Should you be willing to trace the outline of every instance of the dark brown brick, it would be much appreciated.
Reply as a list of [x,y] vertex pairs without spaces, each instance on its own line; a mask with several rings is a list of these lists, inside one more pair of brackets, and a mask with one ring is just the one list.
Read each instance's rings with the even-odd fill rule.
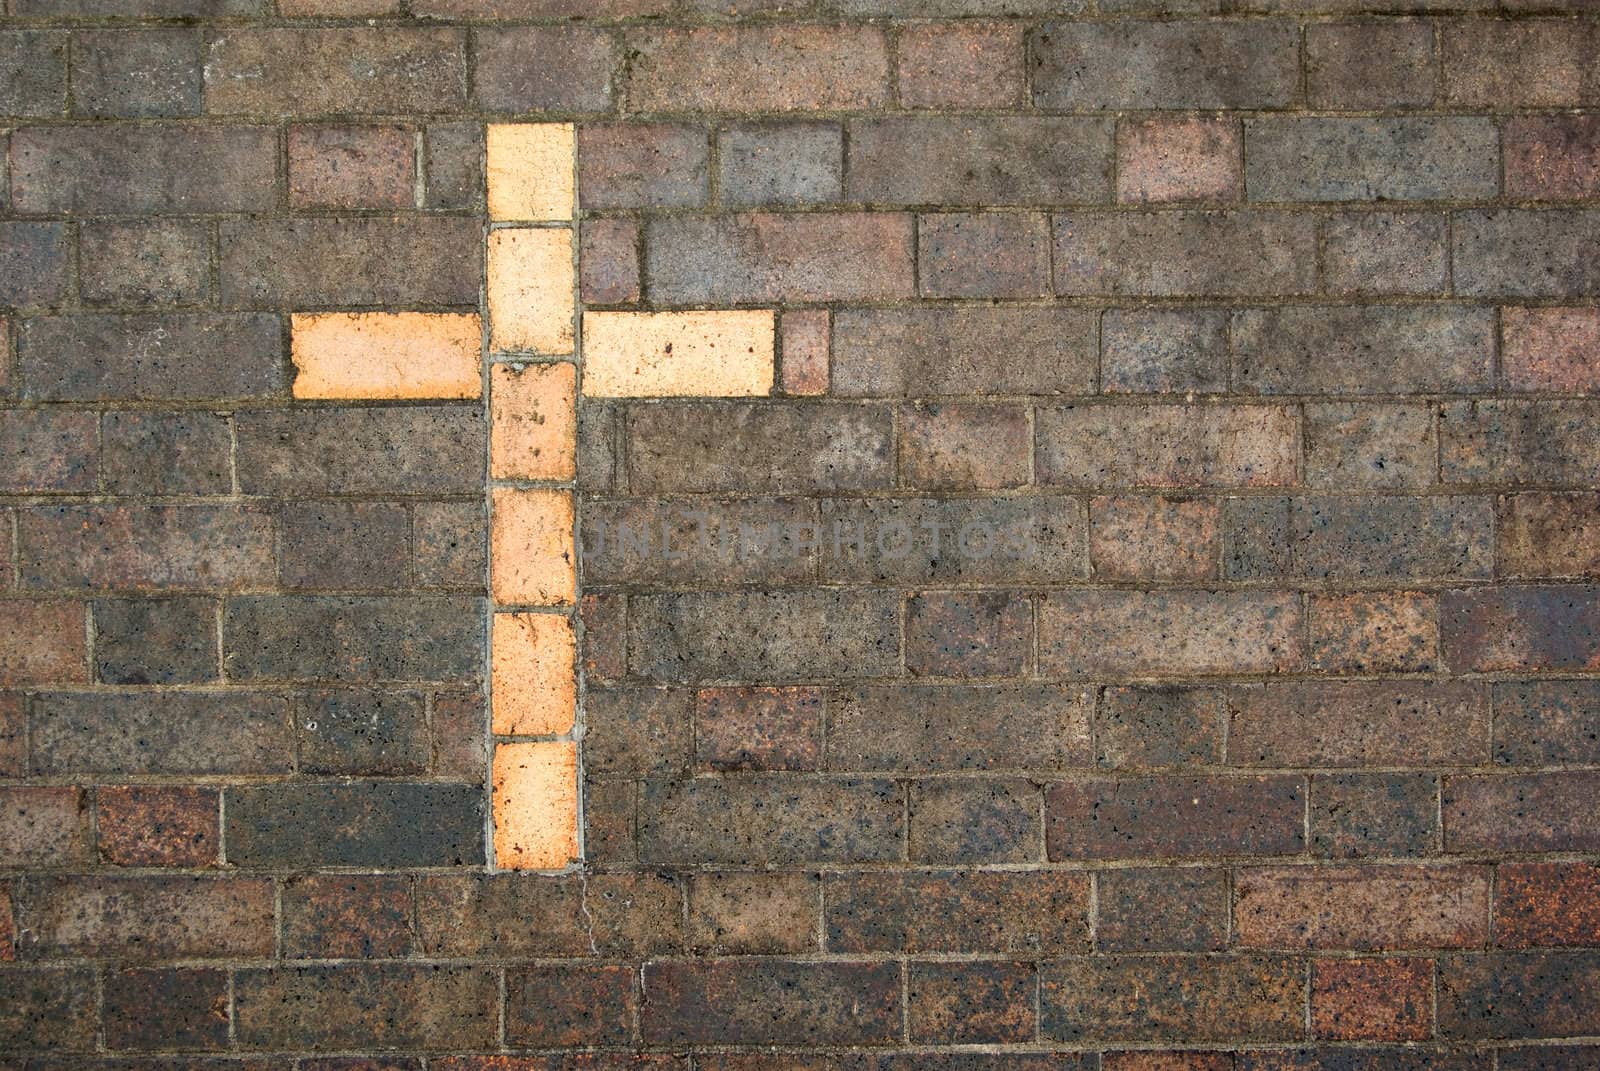
[[1490,1052],[1470,1053],[1412,1046],[1404,1047],[1327,1047],[1290,1050],[1258,1050],[1236,1053],[1237,1071],[1490,1071]]
[[721,129],[717,136],[719,171],[718,189],[722,204],[739,207],[758,207],[783,204],[817,204],[838,201],[842,193],[843,157],[842,129],[837,123],[813,122],[740,124]]
[[1446,849],[1453,851],[1544,852],[1549,851],[1578,852],[1600,850],[1600,778],[1592,771],[1576,770],[1501,776],[1452,776],[1445,780],[1442,810]]
[[1348,118],[1336,117],[1265,117],[1245,122],[1246,181],[1251,201],[1474,200],[1494,197],[1499,189],[1498,132],[1488,117],[1454,117]]
[[687,690],[645,685],[628,685],[605,688],[589,688],[585,696],[584,770],[602,774],[633,775],[685,773],[689,764],[692,694]]
[[1520,117],[1509,120],[1505,129],[1506,193],[1518,199],[1567,200],[1589,199],[1600,195],[1600,120],[1590,115],[1564,115],[1544,117]]
[[22,693],[0,692],[0,777],[9,777],[23,775],[27,769],[27,723],[25,697]]
[[786,1044],[790,1045],[883,1044],[899,1039],[902,1013],[899,969],[894,964],[768,960],[657,961],[644,966],[643,985],[647,998],[641,1006],[640,1033],[646,1044]]
[[[1330,216],[1324,224],[1322,238],[1324,287],[1331,293],[1343,296],[1385,294],[1434,295],[1446,293],[1449,265],[1446,218],[1441,214],[1373,211]],[[1379,315],[1393,314],[1394,310],[1376,310]],[[1416,375],[1419,370],[1413,366],[1407,374]]]
[[424,876],[418,880],[417,899],[422,946],[428,954],[451,957],[495,955],[567,957],[591,954],[586,919],[586,892],[579,880],[557,877],[505,873],[464,877]]
[[[248,399],[283,395],[281,323],[274,315],[187,314],[87,315],[40,318],[25,322],[19,336],[18,361],[26,395],[39,400]],[[228,361],[217,361],[219,351],[231,355]]]
[[158,118],[199,115],[202,100],[201,37],[195,29],[183,27],[128,30],[106,30],[81,33],[74,36],[71,79],[74,104],[77,110],[92,117]]
[[903,482],[920,489],[935,490],[1008,488],[1028,483],[1030,478],[1031,427],[1027,411],[1019,407],[955,403],[951,404],[925,404],[905,408],[900,413],[899,466]]
[[424,129],[424,159],[421,163],[425,177],[424,205],[436,209],[483,209],[485,204],[484,148],[486,131],[481,123],[472,121],[430,123]]
[[845,690],[829,698],[826,761],[828,770],[878,771],[1039,770],[1088,765],[1093,759],[1090,735],[1090,699],[1086,689],[1042,684],[1010,685],[904,685],[863,686]]
[[802,780],[781,775],[751,775],[742,777],[648,782],[639,804],[639,849],[641,860],[653,863],[679,862],[753,864],[801,862],[884,862],[900,860],[904,835],[903,788],[888,780]]
[[1439,780],[1431,774],[1407,773],[1329,774],[1311,778],[1309,816],[1311,850],[1317,855],[1338,858],[1377,856],[1417,856],[1427,854],[1437,847],[1440,835],[1438,818]]
[[754,214],[716,217],[675,217],[651,219],[646,228],[644,278],[652,300],[669,304],[723,304],[820,301],[881,300],[910,297],[913,293],[913,224],[909,214],[861,213]]
[[1446,404],[1440,409],[1441,471],[1444,481],[1482,485],[1529,484],[1587,487],[1600,471],[1600,448],[1595,447],[1600,429],[1600,409],[1585,402],[1536,402],[1509,400]]
[[1026,597],[997,593],[922,593],[907,600],[904,624],[906,669],[914,676],[966,677],[1021,676],[1027,669],[1033,644],[1033,604]]
[[89,956],[130,960],[247,957],[271,956],[273,949],[273,885],[268,878],[165,876],[133,877],[48,877],[31,881],[16,902],[19,941],[31,956]]
[[953,963],[914,963],[909,967],[907,1019],[909,1035],[913,1043],[934,1044],[989,1044],[1033,1041],[1037,1021],[1035,968],[1033,964],[985,961]]
[[288,182],[289,201],[292,208],[374,209],[412,207],[415,202],[415,132],[401,125],[338,126],[292,125],[287,134]]
[[956,865],[990,863],[1040,862],[1043,854],[1042,805],[1038,787],[1026,781],[983,778],[970,780],[938,779],[914,783],[909,813],[909,858],[915,863]]
[[1600,953],[1589,951],[1467,954],[1442,958],[1438,970],[1438,1027],[1440,1036],[1453,1039],[1526,1038],[1580,1036],[1600,1015]]
[[1592,22],[1560,19],[1502,20],[1482,19],[1444,25],[1441,35],[1445,104],[1501,108],[1578,105],[1600,99],[1600,79],[1583,57],[1594,55],[1600,38]]
[[889,51],[884,29],[871,25],[801,24],[780,26],[710,26],[640,30],[627,36],[631,59],[626,86],[627,107],[640,111],[716,111],[727,112],[859,109],[880,106],[888,101]]
[[1600,681],[1497,682],[1493,695],[1495,715],[1494,757],[1497,763],[1512,765],[1546,765],[1589,764],[1600,760]]
[[1220,951],[1228,942],[1230,891],[1227,873],[1221,870],[1185,868],[1157,869],[1121,869],[1101,871],[1096,878],[1096,946],[1100,951],[1121,952],[1174,951]]
[[435,773],[448,777],[458,777],[477,783],[483,783],[487,764],[486,740],[483,731],[486,721],[486,699],[480,690],[439,692],[432,697],[430,723],[433,735],[433,768]]
[[230,786],[225,795],[227,862],[243,867],[346,866],[410,867],[478,865],[484,860],[483,793],[479,786],[448,783],[388,782],[353,782],[349,783]]
[[88,821],[88,798],[76,787],[2,785],[0,792],[0,863],[8,867],[17,866],[49,867],[88,862],[89,853],[87,837]]
[[1459,294],[1476,297],[1495,295],[1542,298],[1580,297],[1600,295],[1600,267],[1587,253],[1600,238],[1600,211],[1580,209],[1505,209],[1462,212],[1453,216],[1452,241],[1455,286]]
[[485,585],[488,525],[483,503],[469,502],[418,503],[414,506],[411,519],[413,569],[416,582],[424,587],[465,588],[481,592]]
[[1567,1046],[1542,1044],[1526,1047],[1500,1049],[1497,1054],[1499,1071],[1558,1071],[1575,1066],[1581,1066],[1584,1060],[1592,1061],[1600,1056],[1600,1047],[1590,1046]]
[[1576,862],[1537,863],[1503,863],[1496,872],[1494,922],[1495,942],[1502,947],[1585,946],[1600,943],[1600,866]]
[[1083,488],[1116,487],[1178,488],[1211,486],[1234,487],[1266,487],[1293,483],[1298,441],[1297,411],[1281,406],[1197,405],[1082,405],[1038,410],[1035,420],[1038,439],[1037,478],[1043,484]]
[[1160,297],[1194,295],[1289,295],[1311,293],[1315,284],[1315,263],[1304,254],[1315,245],[1315,219],[1309,215],[1270,209],[1242,211],[1095,212],[1089,209],[1055,215],[1055,287],[1057,295],[1123,295]]
[[1226,385],[1228,373],[1228,316],[1223,310],[1108,309],[1101,320],[1101,363],[1102,389],[1108,393],[1168,393],[1221,391]]
[[1227,22],[1168,22],[1046,23],[1030,37],[1033,101],[1039,107],[1055,109],[1154,109],[1277,108],[1295,101],[1299,86],[1297,26],[1285,20]]
[[1431,408],[1421,404],[1323,402],[1306,404],[1304,411],[1305,482],[1312,487],[1391,489],[1423,488],[1435,484],[1438,453]]
[[278,553],[280,582],[289,589],[365,589],[393,587],[406,580],[405,572],[396,572],[395,564],[407,558],[411,522],[405,507],[397,503],[345,502],[287,502],[278,515],[279,536]]
[[103,600],[93,603],[96,678],[103,683],[128,685],[149,684],[191,684],[217,680],[219,669],[216,629],[218,606],[212,599],[186,598]]
[[157,1049],[218,1050],[228,1047],[229,1019],[229,983],[227,971],[202,968],[120,970],[105,976],[104,1007],[106,1043],[109,1048],[143,1050]]
[[591,679],[614,680],[626,674],[626,597],[622,595],[586,595],[579,601],[579,616],[583,625],[579,654],[583,670]]
[[1490,874],[1488,868],[1472,866],[1363,866],[1359,867],[1289,867],[1242,870],[1235,882],[1235,941],[1245,947],[1377,950],[1475,947],[1487,942],[1489,921]]
[[170,786],[101,786],[95,792],[97,844],[101,861],[122,866],[164,866],[209,867],[217,863],[220,844],[219,792],[213,788]]
[[914,23],[902,29],[897,42],[898,75],[897,84],[901,104],[915,108],[966,108],[1013,107],[1021,103],[1024,84],[1024,52],[1023,27],[1015,23],[960,22],[956,23]]
[[1412,307],[1294,307],[1246,310],[1233,314],[1231,330],[1239,389],[1253,393],[1368,393],[1471,392],[1491,389],[1494,323],[1491,310],[1448,306]]
[[[11,134],[12,198],[16,209],[41,213],[148,214],[270,211],[276,204],[276,137],[271,126],[201,126],[111,124],[26,128]],[[131,181],[131,176],[150,176],[151,181]]]
[[1299,498],[1290,503],[1296,573],[1312,578],[1488,578],[1492,564],[1492,503],[1485,498],[1449,497],[1396,497]]
[[140,691],[136,692],[45,692],[35,701],[32,717],[34,767],[44,773],[93,772],[112,774],[226,774],[287,773],[292,769],[293,743],[287,705],[282,697],[245,691],[175,692]]
[[429,758],[428,730],[422,694],[415,692],[382,692],[341,690],[311,693],[302,700],[299,710],[299,771],[314,774],[359,774],[388,775],[424,772]]
[[81,290],[85,301],[92,304],[149,306],[202,304],[209,296],[210,243],[204,226],[187,221],[153,221],[91,223],[80,227],[80,256]]
[[625,304],[638,301],[640,296],[640,274],[638,258],[639,227],[635,221],[624,219],[593,219],[582,222],[580,234],[580,283],[581,297],[586,304]]
[[583,209],[679,207],[703,205],[709,196],[709,153],[706,134],[702,128],[683,125],[635,124],[583,125],[578,132],[579,198]]
[[411,921],[411,879],[396,875],[310,875],[293,876],[284,884],[281,895],[283,922],[283,954],[290,958],[332,958],[351,959],[401,957],[410,954],[415,944]]
[[1310,103],[1316,107],[1344,109],[1379,109],[1395,107],[1425,107],[1433,102],[1438,80],[1433,27],[1425,21],[1388,19],[1367,21],[1313,24],[1308,26],[1306,40],[1307,90]]
[[227,494],[231,489],[231,438],[227,417],[205,412],[124,412],[106,412],[101,423],[103,476],[107,490],[119,494]]
[[630,863],[636,861],[635,817],[637,786],[632,780],[587,779],[582,786],[583,815],[586,858],[598,864]]
[[1227,703],[1222,689],[1179,686],[1106,687],[1100,691],[1096,719],[1097,760],[1100,765],[1119,768],[1206,765],[1221,762]]
[[1352,1041],[1373,1040],[1391,1041],[1424,1040],[1433,1036],[1433,962],[1423,959],[1366,959],[1332,960],[1326,959],[1313,962],[1311,992],[1311,1028],[1317,1038]]
[[1579,670],[1600,667],[1600,589],[1584,586],[1509,586],[1448,592],[1442,596],[1440,633],[1444,662],[1455,670]]
[[913,953],[988,952],[1007,954],[1053,953],[1087,948],[1089,883],[1085,875],[1052,870],[962,871],[911,871],[826,875],[824,883],[826,941],[829,951],[852,953],[897,952]]
[[1096,590],[1053,593],[1041,602],[1038,625],[1040,672],[1080,675],[1107,673],[1216,675],[1238,673],[1275,673],[1295,670],[1304,663],[1300,602],[1296,596],[1270,592],[1174,591],[1144,592]]
[[1304,1030],[1305,969],[1303,963],[1285,956],[1245,956],[1077,957],[1041,967],[1041,1028],[1046,1039],[1076,1042],[1095,1040],[1119,1041],[1280,1040],[1299,1038]]
[[241,491],[248,495],[380,494],[481,493],[484,479],[487,431],[479,409],[428,406],[266,411],[242,413],[235,417],[238,440],[238,479]]
[[135,504],[36,507],[18,513],[22,586],[35,588],[190,589],[228,590],[269,585],[273,574],[273,519],[255,506],[208,505],[176,506]]
[[840,310],[834,317],[833,392],[853,397],[956,395],[980,393],[1027,394],[1079,394],[1091,389],[1096,361],[1096,315],[1079,309],[1026,307]]
[[428,1049],[481,1048],[495,1043],[499,1003],[495,973],[482,967],[389,963],[243,969],[235,973],[234,992],[236,1030],[239,1044],[252,1048],[312,1047],[318,1049],[384,1048]]
[[323,305],[434,305],[477,306],[482,276],[482,243],[479,221],[462,217],[414,215],[359,218],[227,221],[220,225],[220,273],[222,302],[229,307],[303,307]]
[[1367,682],[1309,681],[1241,685],[1229,690],[1230,719],[1228,753],[1231,764],[1272,766],[1402,766],[1478,764],[1488,759],[1490,715],[1488,689],[1474,682]]
[[42,117],[60,115],[66,111],[68,37],[65,33],[22,30],[0,34],[0,114],[10,117]]
[[451,112],[465,109],[467,87],[465,32],[446,28],[387,26],[378,28],[236,28],[210,37],[204,65],[206,113],[213,115],[258,114],[265,115],[378,114]]
[[[58,305],[67,292],[71,258],[67,228],[59,223],[17,222],[0,222],[0,306]],[[18,136],[12,135],[13,153]]]
[[918,217],[918,274],[920,295],[930,298],[1037,298],[1050,291],[1049,234],[1047,222],[1042,215],[988,212],[924,214]]
[[1222,776],[1146,777],[1053,784],[1046,795],[1046,838],[1050,860],[1135,858],[1141,856],[1203,858],[1249,854],[1294,854],[1303,850],[1304,784],[1299,776],[1273,775],[1257,777]]
[[571,1047],[583,1045],[627,1045],[633,1041],[634,1022],[639,1013],[638,969],[626,966],[566,965],[523,967],[508,973],[506,981],[506,1039],[514,1045],[536,1047]]
[[97,1044],[98,986],[96,973],[90,970],[61,968],[9,968],[0,972],[0,1043],[13,1053],[34,1049],[89,1050]]
[[1496,517],[1496,565],[1500,575],[1523,578],[1566,577],[1584,578],[1600,576],[1600,493],[1539,493],[1535,492],[1500,497]]
[[808,500],[784,498],[664,500],[652,499],[588,499],[582,504],[580,524],[581,553],[585,563],[585,588],[592,591],[618,586],[659,588],[781,586],[803,583],[815,576],[816,505]]
[[696,953],[776,955],[816,951],[819,943],[821,898],[819,877],[811,874],[738,871],[694,874],[690,878],[688,902],[689,941]]
[[848,199],[875,204],[1012,205],[1108,202],[1113,124],[1103,119],[1056,117],[886,117],[850,123],[845,191]]
[[694,708],[695,760],[699,767],[715,770],[815,770],[819,765],[822,742],[824,691],[814,687],[763,687],[745,688],[723,687],[696,691]]
[[1203,580],[1217,576],[1221,554],[1221,512],[1216,503],[1193,499],[1100,496],[1091,500],[1090,552],[1095,576],[1111,579]]
[[580,26],[520,26],[516,27],[479,27],[473,32],[474,91],[478,104],[487,111],[520,114],[535,111],[598,113],[613,109],[614,42],[610,34],[600,29]]
[[0,601],[7,627],[0,631],[0,685],[85,682],[90,678],[86,642],[85,605],[78,603],[58,600],[37,599]]
[[60,491],[93,491],[96,487],[100,460],[94,447],[97,440],[93,414],[55,409],[0,410],[0,489],[8,493]]

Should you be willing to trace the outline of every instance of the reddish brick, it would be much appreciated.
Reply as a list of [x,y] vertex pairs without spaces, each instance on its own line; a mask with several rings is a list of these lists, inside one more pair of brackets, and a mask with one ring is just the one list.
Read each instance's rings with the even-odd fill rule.
[[824,309],[794,310],[784,312],[780,320],[781,382],[783,393],[790,395],[819,395],[827,393],[829,386],[830,312]]
[[1430,671],[1437,666],[1438,633],[1436,596],[1412,592],[1316,596],[1311,597],[1309,619],[1312,667],[1333,672],[1389,672]]
[[87,862],[89,853],[87,835],[87,796],[75,787],[37,787],[0,785],[0,866],[50,867]]
[[[1501,309],[1503,340],[1503,372],[1507,386],[1515,390],[1568,393],[1592,392],[1600,388],[1600,308],[1511,308]],[[1600,157],[1593,170],[1600,175]]]
[[416,177],[415,173],[416,133],[405,126],[294,126],[289,127],[287,138],[289,195],[291,207],[306,208],[378,209],[411,207],[415,201]]
[[0,963],[14,961],[16,957],[15,938],[15,928],[9,884],[0,884]]
[[1048,964],[1041,969],[1042,1034],[1046,1039],[1066,1041],[1140,1041],[1161,1042],[1233,1039],[1257,1041],[1298,1039],[1304,1032],[1305,967],[1301,961],[1280,956],[1176,956],[1142,957],[1073,957]]
[[628,209],[704,205],[709,193],[709,155],[705,130],[693,126],[633,124],[582,125],[578,130],[579,196],[583,209]]
[[1089,881],[1085,875],[1056,870],[952,871],[911,871],[824,875],[824,890],[826,946],[830,951],[852,953],[893,952],[911,953],[974,952],[1021,954],[1088,948]]
[[0,684],[86,682],[88,677],[85,605],[59,600],[8,600],[0,603],[6,627],[0,631]]
[[1488,689],[1474,682],[1378,682],[1308,681],[1241,685],[1230,690],[1229,762],[1233,764],[1271,766],[1382,766],[1471,765],[1488,760],[1490,709]]
[[716,688],[699,690],[695,697],[696,761],[701,767],[720,770],[746,769],[765,770],[815,770],[820,758],[824,696],[821,689],[805,687],[767,688]]
[[1488,939],[1490,874],[1485,866],[1364,866],[1356,867],[1288,867],[1244,870],[1235,881],[1235,938],[1244,947],[1370,950],[1466,948],[1483,945]]
[[997,1044],[1032,1041],[1036,1033],[1036,981],[1033,963],[988,962],[914,963],[909,967],[907,1021],[911,1042],[925,1044]]
[[821,904],[820,880],[815,874],[750,872],[697,873],[690,878],[688,901],[689,940],[696,953],[768,955],[814,951],[818,948]]
[[1304,662],[1300,602],[1297,596],[1271,592],[1089,590],[1051,593],[1043,599],[1038,617],[1040,672],[1085,675],[1109,673],[1214,675],[1240,673],[1275,673],[1298,670]]
[[1191,499],[1101,496],[1090,500],[1090,550],[1095,576],[1116,579],[1204,580],[1216,577],[1221,555],[1221,511],[1214,502]]
[[1441,597],[1441,641],[1445,664],[1458,671],[1582,669],[1600,668],[1600,587],[1552,586],[1510,586],[1447,592]]
[[404,875],[310,875],[297,875],[286,882],[280,895],[283,924],[283,955],[289,958],[388,958],[408,955],[414,947],[411,880]]
[[0,410],[0,489],[7,493],[43,491],[85,491],[95,489],[100,461],[92,447],[96,439],[93,414],[48,409]]
[[1600,118],[1592,115],[1562,115],[1543,117],[1513,117],[1504,128],[1506,195],[1517,199],[1572,200],[1589,199],[1600,195]]
[[592,679],[608,680],[622,677],[626,671],[626,597],[619,595],[586,595],[580,600],[579,611],[582,627],[580,642],[580,656],[583,672]]
[[1446,850],[1454,851],[1549,852],[1583,852],[1600,850],[1600,776],[1591,771],[1575,770],[1500,776],[1451,776],[1445,782],[1442,809]]
[[1502,947],[1590,946],[1600,942],[1600,866],[1590,863],[1503,863],[1498,867],[1495,892],[1494,927],[1496,943]]
[[889,78],[889,50],[884,30],[872,25],[832,25],[803,23],[780,26],[712,26],[639,30],[626,38],[632,57],[625,89],[629,109],[647,112],[680,111],[761,112],[873,108],[887,102]]
[[1424,959],[1323,959],[1312,962],[1311,1027],[1316,1038],[1346,1041],[1403,1041],[1428,1039],[1433,1035],[1433,963]]
[[1513,577],[1600,577],[1600,493],[1549,493],[1529,492],[1499,498],[1497,514],[1497,565],[1501,575]]
[[125,866],[170,866],[203,867],[216,865],[220,846],[220,817],[218,791],[207,788],[140,786],[104,786],[95,791],[99,855],[104,862]]
[[1019,105],[1023,92],[1025,51],[1021,26],[1015,23],[960,22],[956,23],[912,23],[903,28],[897,40],[898,72],[897,82],[901,104],[914,108],[1001,108]]
[[1141,777],[1053,784],[1046,795],[1046,833],[1048,856],[1053,861],[1076,859],[1117,859],[1144,856],[1202,858],[1248,854],[1296,854],[1304,845],[1304,781],[1298,776],[1279,775],[1256,777],[1226,776]]
[[1033,605],[1027,597],[996,593],[922,593],[908,599],[905,616],[905,654],[907,671],[914,676],[971,677],[1021,677],[1027,670],[1033,645]]
[[626,304],[638,301],[640,296],[638,251],[639,229],[636,221],[624,219],[590,219],[582,222],[580,233],[580,288],[582,300],[588,304]]
[[1283,406],[1119,405],[1088,405],[1038,411],[1038,481],[1045,484],[1078,487],[1264,487],[1290,484],[1294,481],[1299,435],[1297,412]]
[[218,1050],[228,1047],[230,995],[227,971],[212,969],[179,968],[123,970],[108,974],[105,980],[104,1009],[106,1044],[111,1049],[173,1049]]
[[512,1045],[534,1047],[570,1047],[596,1045],[627,1045],[633,1041],[634,1023],[639,1013],[638,970],[630,966],[565,965],[524,967],[508,972],[506,980],[506,1038]]
[[487,752],[483,728],[486,723],[485,701],[481,691],[439,693],[432,699],[433,769],[439,775],[461,777],[481,784],[486,772]]
[[1119,124],[1117,138],[1117,197],[1121,202],[1238,201],[1243,194],[1243,149],[1239,125],[1235,120],[1194,118],[1126,121]]
[[1107,1052],[1101,1054],[1101,1071],[1233,1071],[1233,1057],[1230,1053],[1195,1051],[1143,1051]]
[[30,883],[17,902],[19,931],[32,955],[109,957],[130,960],[247,957],[265,957],[274,954],[273,882],[266,878],[175,876],[143,877],[47,877]]

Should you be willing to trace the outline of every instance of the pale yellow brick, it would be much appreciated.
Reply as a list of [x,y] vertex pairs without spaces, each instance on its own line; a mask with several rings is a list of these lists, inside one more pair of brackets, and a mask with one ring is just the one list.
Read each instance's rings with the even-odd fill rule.
[[574,603],[576,590],[572,494],[557,490],[501,488],[492,489],[491,550],[491,584],[493,599],[500,605],[554,606]]
[[572,623],[565,615],[540,613],[495,613],[492,632],[491,665],[492,726],[494,734],[509,736],[557,735],[570,732],[574,725],[576,702],[576,644]]
[[575,371],[572,363],[493,365],[491,375],[491,475],[498,479],[534,479],[565,481],[574,478],[576,458]]
[[492,124],[487,127],[487,189],[490,218],[497,221],[567,221],[573,218],[575,199],[575,136],[573,124],[555,123]]
[[475,314],[402,312],[294,314],[291,318],[292,358],[297,372],[293,389],[294,397],[310,399],[427,399],[479,397],[481,390],[481,319]]
[[572,353],[575,304],[571,230],[566,228],[502,228],[489,233],[487,252],[487,291],[491,330],[491,347],[496,351],[563,355]]
[[505,869],[559,869],[579,859],[576,748],[571,741],[501,743],[495,747],[492,770],[495,856],[498,866]]
[[672,312],[594,312],[584,315],[584,394],[599,397],[724,396],[765,395],[771,393],[774,372],[775,316],[769,309]]

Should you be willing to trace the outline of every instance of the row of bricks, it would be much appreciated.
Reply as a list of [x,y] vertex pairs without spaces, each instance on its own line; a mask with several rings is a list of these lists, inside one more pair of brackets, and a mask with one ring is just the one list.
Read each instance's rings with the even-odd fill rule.
[[[638,27],[619,32],[587,26],[296,28],[231,27],[199,34],[180,31],[88,32],[75,35],[70,65],[67,32],[23,29],[0,36],[0,114],[32,118],[68,115],[320,115],[488,112],[616,113],[856,111],[891,107],[1095,110],[1429,106],[1496,108],[1582,105],[1600,100],[1600,83],[1582,57],[1594,54],[1598,30],[1587,19],[1440,19],[1437,34],[1430,23],[1388,20],[1303,27],[1294,19],[1227,20],[921,24],[892,31],[883,25],[798,22],[780,25]],[[473,14],[468,4],[460,11],[411,9],[414,15]]]

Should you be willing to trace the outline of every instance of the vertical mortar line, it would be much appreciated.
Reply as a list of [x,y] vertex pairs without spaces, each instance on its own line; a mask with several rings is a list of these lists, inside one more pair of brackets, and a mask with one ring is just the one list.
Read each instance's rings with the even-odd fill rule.
[[237,1008],[236,985],[236,971],[229,969],[226,975],[226,996],[228,1017],[227,1036],[230,1049],[237,1045]]
[[[584,816],[586,807],[584,751],[586,689],[581,666],[581,601],[582,597],[581,510],[577,464],[577,424],[582,395],[582,344],[583,312],[581,282],[581,227],[580,168],[577,143],[577,125],[573,124],[572,154],[569,162],[572,197],[569,231],[571,251],[571,293],[573,305],[573,422],[574,432],[571,479],[573,571],[573,603],[570,615],[574,638],[574,710],[570,733],[574,749],[574,775],[575,827],[573,840],[579,868],[585,866],[587,852]],[[712,182],[711,163],[708,159],[708,184]]]
[[480,260],[483,266],[479,296],[481,361],[480,378],[480,412],[486,430],[483,455],[484,473],[483,497],[486,551],[484,558],[485,628],[481,655],[484,672],[480,692],[484,699],[481,727],[483,743],[483,826],[486,870],[493,873],[499,869],[495,850],[494,765],[496,747],[493,732],[492,646],[495,617],[493,533],[493,499],[491,473],[492,401],[491,397],[492,373],[491,313],[487,297],[489,241],[492,231],[487,205],[487,124],[483,124],[483,140],[485,147],[480,171],[484,176],[484,204],[480,237]]
[[414,132],[413,155],[413,187],[415,207],[420,210],[426,207],[427,198],[426,177],[426,165],[427,161],[423,127],[419,125]]

